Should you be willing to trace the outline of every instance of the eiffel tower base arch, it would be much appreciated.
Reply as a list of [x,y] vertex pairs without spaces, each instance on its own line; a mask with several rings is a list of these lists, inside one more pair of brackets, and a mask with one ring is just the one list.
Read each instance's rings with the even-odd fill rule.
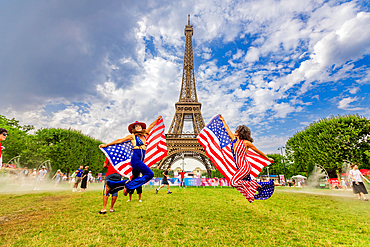
[[198,142],[196,138],[175,138],[167,137],[172,135],[167,134],[166,140],[168,153],[166,158],[162,159],[158,166],[159,169],[167,169],[173,165],[176,161],[181,160],[184,154],[184,158],[192,158],[198,161],[204,165],[207,171],[209,178],[211,175],[211,171],[214,170],[213,165],[206,155],[202,147]]

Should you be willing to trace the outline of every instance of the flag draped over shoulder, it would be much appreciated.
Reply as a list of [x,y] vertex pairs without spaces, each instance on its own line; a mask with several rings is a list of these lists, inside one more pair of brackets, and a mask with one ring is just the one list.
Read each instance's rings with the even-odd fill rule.
[[[237,170],[237,167],[231,151],[231,139],[228,134],[222,122],[218,115],[212,119],[209,124],[205,126],[199,134],[197,138],[199,142],[203,147],[207,155],[215,166],[220,172],[229,182]],[[261,171],[263,167],[271,164],[271,161],[260,155],[254,151],[248,148],[247,155],[247,159],[251,166],[250,178],[255,179]]]
[[[104,148],[100,148],[109,160],[112,165],[117,172],[121,175],[125,177],[132,177],[132,168],[130,163],[133,152],[133,147],[131,141],[127,141],[122,143],[114,145],[109,146]],[[145,156],[144,163],[149,167],[150,167],[157,162],[163,158],[166,157],[167,153],[166,139],[164,134],[165,128],[164,123],[162,118],[160,118],[150,132],[147,138],[147,150]]]

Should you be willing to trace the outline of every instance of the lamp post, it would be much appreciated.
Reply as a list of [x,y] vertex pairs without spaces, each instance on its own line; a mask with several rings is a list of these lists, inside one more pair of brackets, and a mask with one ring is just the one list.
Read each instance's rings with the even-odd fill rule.
[[184,164],[185,166],[184,157],[184,153],[181,154],[182,160],[182,169],[184,172]]
[[284,167],[284,182],[286,185],[286,173],[285,162],[283,154],[283,149],[286,147],[283,147],[285,146],[280,147],[277,149],[281,151],[282,158],[282,162]]

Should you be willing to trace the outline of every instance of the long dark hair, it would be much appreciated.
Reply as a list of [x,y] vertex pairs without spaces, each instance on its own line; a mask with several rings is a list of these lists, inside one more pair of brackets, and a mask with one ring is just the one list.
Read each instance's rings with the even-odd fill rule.
[[251,132],[249,128],[247,126],[243,125],[239,125],[236,130],[236,131],[239,135],[239,139],[243,140],[247,140],[251,142],[253,142],[253,138],[251,136]]
[[2,128],[0,128],[0,134],[7,133],[9,132],[5,129],[3,128]]

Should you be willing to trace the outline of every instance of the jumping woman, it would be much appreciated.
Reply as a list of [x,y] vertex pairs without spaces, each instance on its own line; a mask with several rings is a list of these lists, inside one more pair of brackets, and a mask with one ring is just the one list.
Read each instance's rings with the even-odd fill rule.
[[251,171],[251,167],[247,159],[247,151],[249,148],[266,158],[272,162],[275,160],[267,157],[264,153],[259,150],[252,144],[253,140],[251,136],[251,132],[249,128],[244,125],[239,125],[236,130],[234,134],[230,130],[223,117],[219,114],[219,118],[223,123],[225,128],[229,136],[232,140],[232,152],[238,169],[231,179],[230,185],[235,188],[246,197],[249,202],[253,202],[257,187],[260,187],[254,179],[250,179],[249,175]]
[[134,179],[130,181],[126,180],[120,181],[107,181],[106,188],[107,193],[114,193],[120,190],[124,189],[123,194],[124,192],[125,197],[128,193],[127,189],[128,190],[133,190],[141,186],[147,182],[154,177],[154,174],[148,166],[143,162],[145,157],[146,147],[146,138],[161,116],[160,116],[146,129],[146,124],[141,122],[136,121],[128,126],[128,129],[131,134],[121,139],[116,140],[108,144],[102,144],[98,147],[102,148],[113,145],[119,144],[127,141],[131,141],[133,148],[133,153],[131,159],[131,164],[132,168],[143,175]]

